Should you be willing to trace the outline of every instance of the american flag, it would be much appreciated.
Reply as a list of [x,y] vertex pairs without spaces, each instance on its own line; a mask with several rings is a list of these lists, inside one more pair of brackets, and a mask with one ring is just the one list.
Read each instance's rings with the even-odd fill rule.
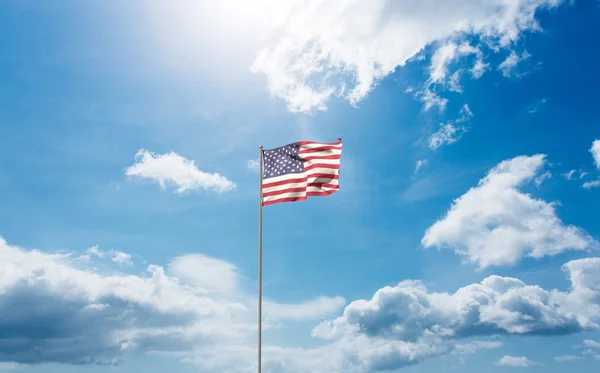
[[262,184],[263,200],[263,206],[284,202],[289,202],[305,200],[310,196],[324,196],[332,194],[339,189],[338,182],[342,149],[342,142],[339,138],[336,143],[321,143],[309,141],[301,141],[273,149],[263,151],[263,163],[264,167]]

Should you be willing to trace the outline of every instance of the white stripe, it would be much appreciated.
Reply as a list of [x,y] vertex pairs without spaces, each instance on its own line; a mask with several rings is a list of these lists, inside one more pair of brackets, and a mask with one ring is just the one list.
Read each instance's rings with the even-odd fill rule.
[[312,186],[307,188],[307,192],[323,192],[328,191],[337,190],[340,188],[326,187],[320,187]]
[[[338,179],[320,178],[309,178],[307,182],[302,182],[285,184],[269,187],[263,189],[263,193],[268,193],[283,190],[294,188],[306,188],[308,184],[315,182],[319,182],[324,183],[331,185],[338,185]],[[312,186],[307,188],[313,188]]]
[[[283,199],[289,198],[293,198],[306,197],[306,192],[292,192],[288,193],[284,193],[279,195],[275,195],[263,198],[263,202],[271,202]],[[308,192],[328,192],[335,191],[339,190],[336,188],[327,188],[309,187],[307,191]]]
[[269,184],[275,182],[304,178],[305,177],[316,174],[328,174],[339,175],[339,169],[325,168],[321,168],[319,167],[300,173],[289,174],[275,177],[271,177],[263,180],[263,184]]
[[305,144],[300,146],[299,149],[300,150],[310,149],[328,146],[334,146],[337,148],[342,149],[342,144],[336,144],[320,143],[316,143],[314,144]]
[[326,156],[337,155],[341,155],[342,151],[341,149],[330,149],[328,150],[323,150],[316,152],[305,153],[299,154],[300,158],[303,158],[317,156]]
[[326,174],[339,175],[339,169],[329,168],[318,168],[320,167],[306,171],[306,172],[310,177],[310,175],[319,174]]
[[275,195],[263,198],[263,202],[268,202],[281,199],[288,198],[293,198],[304,197],[306,196],[306,192],[293,192],[291,193],[286,193],[279,195]]
[[337,159],[312,159],[314,160],[304,161],[303,160],[303,164],[305,168],[315,164],[334,165],[339,165],[341,160]]

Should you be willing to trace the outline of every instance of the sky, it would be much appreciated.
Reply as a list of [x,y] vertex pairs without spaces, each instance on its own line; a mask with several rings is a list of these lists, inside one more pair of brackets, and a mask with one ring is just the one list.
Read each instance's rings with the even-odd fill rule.
[[263,373],[479,372],[596,372],[600,367],[600,169],[600,72],[600,4],[591,0],[428,0],[416,1],[366,0],[144,1],[0,1],[0,341],[0,371],[30,373],[187,372],[244,373],[257,371],[258,147],[274,148],[298,141],[343,142],[339,191],[330,196],[266,206],[263,213]]

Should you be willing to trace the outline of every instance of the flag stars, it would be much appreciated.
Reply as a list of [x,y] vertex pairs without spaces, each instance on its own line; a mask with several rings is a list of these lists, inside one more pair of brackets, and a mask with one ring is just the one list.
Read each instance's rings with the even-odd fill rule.
[[269,150],[263,150],[264,168],[264,178],[282,176],[288,174],[304,172],[304,168],[303,163],[298,154],[299,150],[299,144],[292,144],[283,147]]

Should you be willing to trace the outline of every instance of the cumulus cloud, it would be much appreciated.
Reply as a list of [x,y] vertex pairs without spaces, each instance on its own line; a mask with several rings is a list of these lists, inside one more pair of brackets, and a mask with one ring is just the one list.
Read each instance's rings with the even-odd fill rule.
[[[84,267],[70,253],[52,254],[18,248],[0,240],[0,312],[6,316],[0,322],[0,332],[4,336],[0,348],[0,360],[30,364],[44,362],[88,364],[116,364],[126,353],[151,351],[172,354],[211,371],[246,372],[255,367],[255,349],[251,347],[255,337],[255,295],[244,292],[244,277],[232,263],[199,254],[174,258],[166,268],[150,265],[147,276],[114,273],[106,274]],[[312,330],[312,337],[327,340],[313,349],[264,345],[264,372],[366,373],[393,370],[418,363],[426,359],[452,353],[471,354],[480,349],[499,348],[503,343],[485,338],[494,335],[556,335],[596,329],[600,314],[600,257],[570,261],[562,267],[572,283],[568,291],[548,290],[509,277],[491,276],[478,283],[467,285],[452,293],[431,293],[422,282],[410,280],[378,290],[370,300],[357,300],[347,305],[337,318],[321,322]],[[320,297],[291,305],[281,304],[265,298],[265,328],[276,327],[271,321],[316,320],[337,312],[345,304],[341,297]]]
[[[593,157],[594,162],[597,169],[600,170],[600,140],[596,140],[592,143],[592,147],[589,150]],[[583,188],[588,189],[599,187],[600,187],[600,179],[595,180],[586,182],[582,185]]]
[[596,349],[599,349],[600,351],[600,343],[593,340],[586,340],[583,342],[585,346]]
[[131,265],[133,264],[131,259],[132,259],[131,255],[128,254],[123,252],[117,251],[116,251],[112,257],[111,260],[116,263],[122,265]]
[[[484,341],[471,339],[495,335],[548,335],[567,334],[597,329],[600,316],[600,258],[589,258],[569,262],[562,267],[571,280],[570,291],[546,290],[534,285],[528,285],[518,279],[498,276],[490,276],[480,282],[463,287],[452,293],[442,293],[430,292],[422,282],[410,280],[404,281],[395,286],[387,286],[377,291],[370,300],[355,300],[346,306],[342,315],[332,320],[324,321],[313,329],[312,337],[329,340],[330,344],[315,349],[296,351],[298,358],[284,357],[282,352],[272,359],[282,366],[296,366],[291,372],[302,371],[329,372],[363,372],[393,370],[417,363],[425,359],[454,352],[460,354],[472,353],[481,348],[499,348],[503,343],[492,340]],[[300,365],[310,355],[315,366]],[[326,366],[318,368],[319,359],[327,355]],[[525,362],[519,357],[514,361],[507,357],[504,362]]]
[[521,156],[502,162],[492,169],[476,186],[454,201],[446,216],[428,228],[421,242],[426,247],[450,248],[470,262],[475,263],[482,269],[490,266],[513,265],[526,256],[536,258],[558,254],[567,250],[586,250],[598,247],[598,243],[584,231],[577,227],[564,224],[556,215],[555,204],[534,198],[530,195],[522,192],[520,188],[533,179],[545,165],[545,155]]
[[181,193],[191,190],[203,189],[224,192],[235,188],[235,184],[223,176],[216,173],[207,173],[198,169],[193,160],[189,160],[173,152],[160,155],[155,154],[144,149],[140,149],[135,156],[136,163],[126,169],[125,173],[127,176],[150,179],[158,182],[161,188],[165,190],[169,184],[177,187],[176,192]]
[[[225,349],[229,347],[248,344],[256,330],[256,296],[244,292],[240,273],[234,265],[225,261],[200,255],[192,255],[175,258],[165,270],[162,266],[149,265],[146,276],[123,273],[103,273],[91,268],[72,253],[51,254],[10,245],[0,238],[0,311],[3,316],[0,322],[0,361],[28,364],[49,362],[73,364],[115,364],[129,351],[173,353],[183,357],[195,357],[198,350]],[[319,319],[342,308],[345,301],[339,297],[321,297],[294,305],[282,304],[265,298],[265,314],[271,319],[282,321]],[[91,252],[101,254],[95,256],[113,260],[95,247]],[[221,363],[228,363],[231,357],[221,354]]]
[[[440,80],[449,75],[448,64],[463,56],[474,55],[476,59],[471,71],[473,77],[479,77],[489,68],[477,48],[464,43],[469,36],[476,36],[493,50],[507,48],[526,30],[540,30],[534,14],[540,9],[557,7],[562,0],[518,0],[509,2],[502,0],[478,1],[462,0],[417,2],[413,3],[382,0],[339,0],[335,1],[315,0],[294,0],[283,2],[267,1],[268,15],[265,23],[270,26],[270,30],[251,68],[252,72],[266,75],[269,92],[286,101],[290,111],[303,112],[326,109],[326,103],[332,97],[342,97],[354,105],[361,101],[379,81],[416,56],[426,47],[433,44],[438,46],[430,71],[432,80]],[[428,98],[425,106],[445,101],[429,90]],[[509,59],[501,69],[508,71],[515,63]]]
[[531,366],[535,364],[535,363],[530,360],[526,357],[525,356],[517,357],[512,356],[508,355],[504,355],[499,361],[495,363],[500,366],[519,367],[523,367],[523,368]]

